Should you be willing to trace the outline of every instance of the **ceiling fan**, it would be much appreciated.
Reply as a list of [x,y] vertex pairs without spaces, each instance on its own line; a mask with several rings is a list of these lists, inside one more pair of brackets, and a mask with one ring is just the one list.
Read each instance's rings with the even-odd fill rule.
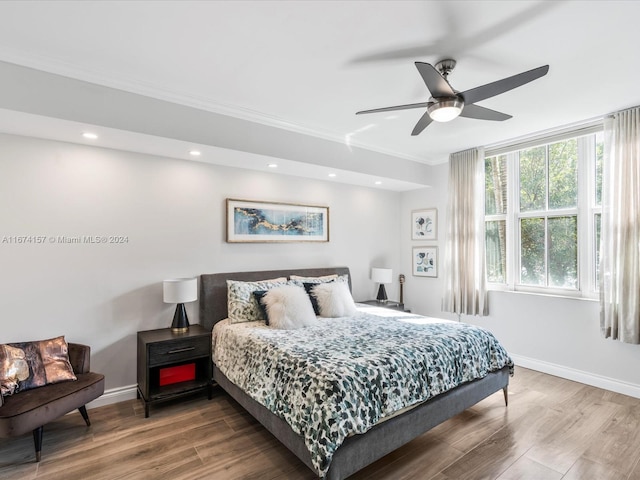
[[403,105],[366,110],[357,112],[356,115],[426,107],[427,111],[422,116],[412,131],[413,136],[420,134],[432,121],[443,122],[448,122],[459,116],[484,120],[503,121],[513,117],[475,104],[475,103],[503,93],[528,83],[547,74],[550,66],[546,65],[513,76],[461,92],[454,90],[448,82],[448,76],[456,65],[456,60],[446,59],[439,62],[434,66],[423,62],[414,62],[431,95],[428,102]]

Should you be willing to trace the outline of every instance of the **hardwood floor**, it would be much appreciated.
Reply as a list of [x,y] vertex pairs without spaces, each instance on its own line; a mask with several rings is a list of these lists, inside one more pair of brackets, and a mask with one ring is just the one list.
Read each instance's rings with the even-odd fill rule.
[[[407,479],[458,480],[473,479],[522,480],[599,480],[640,479],[640,400],[518,367],[511,381],[509,406],[505,407],[501,391],[454,418],[442,424],[353,476],[353,480],[398,480]],[[92,426],[87,428],[78,412],[45,426],[42,461],[34,464],[32,436],[0,440],[0,479],[72,479],[221,479],[316,479],[305,466],[225,394],[221,391],[210,401],[200,396],[152,407],[151,417],[146,419],[141,401],[129,401],[90,410]]]

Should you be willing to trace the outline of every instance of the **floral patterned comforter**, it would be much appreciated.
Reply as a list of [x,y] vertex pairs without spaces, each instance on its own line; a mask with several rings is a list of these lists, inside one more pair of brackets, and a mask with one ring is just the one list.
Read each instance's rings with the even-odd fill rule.
[[381,420],[404,408],[417,404],[466,382],[482,377],[507,365],[513,369],[513,363],[505,350],[490,332],[468,324],[413,316],[381,317],[366,313],[381,309],[361,309],[357,315],[349,318],[322,319],[320,325],[296,330],[274,330],[259,322],[228,324],[225,320],[214,327],[214,362],[223,374],[255,400],[286,421],[294,431],[304,437],[315,468],[323,476],[329,468],[332,456],[347,436],[365,432]]

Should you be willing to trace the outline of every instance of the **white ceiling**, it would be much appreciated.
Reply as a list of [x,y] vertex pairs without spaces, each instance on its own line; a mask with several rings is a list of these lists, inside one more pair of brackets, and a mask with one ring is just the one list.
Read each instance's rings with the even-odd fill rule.
[[[379,154],[377,161],[402,159],[401,169],[413,162],[431,165],[446,161],[450,153],[475,146],[499,144],[522,136],[585,121],[640,104],[640,55],[636,54],[640,39],[640,2],[634,1],[240,1],[0,2],[0,61],[88,82],[215,113],[215,122],[235,119],[236,144],[203,136],[190,138],[171,131],[167,124],[161,133],[134,127],[115,115],[104,122],[82,112],[92,103],[80,96],[64,99],[66,110],[60,107],[45,108],[22,90],[36,84],[29,69],[0,80],[4,95],[0,100],[0,131],[74,141],[78,126],[94,124],[122,133],[113,137],[135,137],[131,132],[165,138],[152,148],[148,137],[128,145],[126,138],[103,140],[100,145],[171,156],[197,142],[201,148],[241,150],[244,133],[252,154],[299,164],[297,174],[324,177],[330,167],[361,176],[348,182],[368,184],[381,176],[389,180],[387,188],[402,190],[425,184],[378,168],[350,167],[341,154],[332,153],[334,164],[265,146],[263,152],[252,131],[258,125],[285,129],[288,143],[307,136],[335,142],[366,159],[361,149]],[[358,110],[426,101],[429,95],[413,61],[432,62],[451,57],[459,63],[448,79],[459,92],[546,64],[551,65],[548,76],[479,104],[514,116],[504,123],[459,118],[450,123],[430,125],[419,137],[409,135],[423,112],[419,110],[356,116]],[[263,137],[277,138],[271,129]],[[248,169],[265,165],[262,159]]]

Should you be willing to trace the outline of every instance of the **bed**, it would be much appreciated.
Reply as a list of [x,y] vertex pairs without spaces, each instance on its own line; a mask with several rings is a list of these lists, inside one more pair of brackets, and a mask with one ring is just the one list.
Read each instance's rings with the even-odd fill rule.
[[[379,419],[363,433],[356,433],[340,439],[339,446],[332,452],[327,464],[320,466],[315,454],[310,451],[308,437],[306,443],[304,436],[296,432],[289,423],[256,400],[228,378],[214,362],[213,378],[221,387],[303,462],[320,477],[330,480],[342,480],[446,420],[458,414],[501,389],[507,405],[507,389],[513,365],[509,359],[504,366],[488,372],[481,377],[463,383],[383,419]],[[347,277],[350,286],[349,268],[345,267],[207,274],[201,275],[200,290],[200,322],[210,330],[228,317],[227,302],[227,280],[254,282],[267,279],[297,275],[304,277],[319,277],[335,274]]]

